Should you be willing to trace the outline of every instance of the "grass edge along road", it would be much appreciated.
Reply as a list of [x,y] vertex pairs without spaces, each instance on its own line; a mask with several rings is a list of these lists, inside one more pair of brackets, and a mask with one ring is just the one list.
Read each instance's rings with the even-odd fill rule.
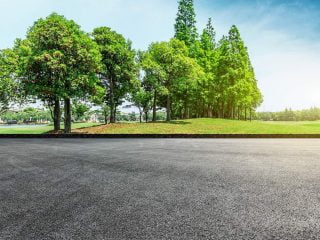
[[[1,128],[1,124],[0,127],[0,134],[44,134],[49,132],[53,130],[53,125],[34,126],[33,128],[32,126],[26,127],[21,127],[17,126],[17,127],[12,126],[8,128]],[[96,126],[101,124],[93,123],[76,123],[71,125],[73,130]]]
[[[203,119],[177,120],[169,123],[165,122],[149,123],[121,123],[105,125],[101,125],[92,123],[79,123],[73,124],[73,133],[100,134],[320,134],[320,121],[290,122],[282,122],[244,121],[215,119]],[[40,126],[42,127],[16,128],[0,128],[0,134],[42,134],[47,133],[52,130],[53,126]]]
[[320,121],[308,122],[283,122],[243,121],[232,120],[214,119],[192,119],[188,120],[183,120],[173,121],[169,123],[165,122],[149,123],[122,123],[98,126],[74,130],[76,133],[99,134],[320,134]]

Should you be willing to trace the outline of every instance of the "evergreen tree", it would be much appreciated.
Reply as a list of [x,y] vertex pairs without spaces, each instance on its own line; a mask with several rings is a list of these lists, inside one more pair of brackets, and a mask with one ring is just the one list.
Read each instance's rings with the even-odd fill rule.
[[235,118],[236,114],[239,118],[243,118],[247,119],[247,113],[257,107],[262,102],[262,97],[257,85],[254,72],[247,49],[240,35],[240,33],[236,26],[231,26],[228,37],[224,37],[220,42],[218,52],[219,61],[218,59],[216,74],[218,79],[219,105],[219,117],[230,118]]
[[[206,117],[213,116],[213,107],[214,109],[216,91],[215,90],[215,76],[216,54],[215,31],[213,27],[211,18],[210,18],[206,27],[203,31],[200,37],[200,40],[197,40],[190,49],[192,55],[196,60],[199,65],[203,68],[205,75],[198,82],[194,98],[193,97],[194,103],[193,101],[194,108],[193,115],[199,117]],[[185,118],[189,117],[188,115],[184,115]]]
[[179,5],[178,12],[175,25],[175,38],[180,39],[178,40],[184,41],[187,46],[191,46],[194,43],[198,36],[197,32],[195,16],[196,18],[196,16],[194,8],[193,0],[180,0]]
[[204,29],[202,34],[201,36],[201,40],[203,48],[207,49],[211,49],[211,50],[215,48],[216,42],[216,33],[212,23],[212,18],[209,18],[208,22],[205,29]]

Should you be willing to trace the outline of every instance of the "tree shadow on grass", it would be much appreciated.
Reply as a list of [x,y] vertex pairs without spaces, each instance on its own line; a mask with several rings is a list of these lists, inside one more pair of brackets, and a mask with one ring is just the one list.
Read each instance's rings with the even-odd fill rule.
[[180,125],[187,125],[191,124],[190,122],[182,121],[172,121],[168,122],[164,121],[160,121],[156,122],[151,122],[149,123],[165,124]]

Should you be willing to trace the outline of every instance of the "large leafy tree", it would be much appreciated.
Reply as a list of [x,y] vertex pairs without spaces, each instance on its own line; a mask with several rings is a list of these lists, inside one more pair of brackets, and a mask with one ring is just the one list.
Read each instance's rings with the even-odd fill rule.
[[133,102],[134,106],[135,106],[139,109],[140,119],[140,123],[142,122],[142,118],[143,112],[145,115],[145,119],[147,123],[148,121],[148,114],[152,107],[152,92],[144,86],[140,86],[139,88],[135,89],[136,90],[132,92],[130,101]]
[[[153,73],[155,78],[161,78],[160,82],[162,89],[161,93],[163,101],[160,102],[161,107],[165,107],[167,112],[167,122],[172,120],[173,107],[177,107],[174,101],[176,98],[178,103],[182,95],[181,93],[192,87],[202,73],[201,67],[192,58],[188,57],[188,49],[184,42],[177,39],[172,39],[168,42],[152,43],[148,50],[149,74],[151,74],[151,66],[155,67]],[[183,96],[187,98],[188,94]]]
[[102,83],[106,90],[104,100],[110,108],[110,122],[115,124],[116,118],[117,107],[122,104],[126,96],[130,91],[136,82],[137,70],[135,59],[135,52],[131,46],[131,42],[126,40],[121,34],[119,34],[107,27],[101,27],[94,29],[92,34],[95,42],[98,44],[100,52],[102,56],[102,67],[99,73],[99,76]]
[[16,55],[12,50],[8,49],[5,49],[0,51],[0,114],[4,112],[9,109],[10,104],[18,100],[19,95],[18,90],[16,78],[17,57]]
[[29,29],[26,40],[17,41],[16,50],[20,57],[20,70],[21,82],[23,87],[29,95],[35,96],[50,105],[54,107],[54,120],[55,130],[59,130],[60,126],[60,101],[64,100],[64,109],[65,133],[71,133],[71,99],[77,97],[85,98],[96,93],[99,81],[96,75],[98,71],[101,57],[95,42],[91,40],[88,34],[84,33],[74,21],[68,20],[60,15],[54,13],[44,19],[40,19]]
[[139,54],[139,59],[138,61],[143,72],[142,83],[147,91],[151,92],[152,102],[152,108],[153,112],[152,117],[152,121],[156,123],[157,117],[157,111],[159,98],[166,90],[163,84],[165,80],[166,74],[160,63],[156,61],[155,56],[159,54],[157,51],[160,49],[151,45],[147,51],[143,53],[141,51]]
[[191,46],[195,41],[197,39],[198,33],[197,35],[196,20],[196,15],[195,13],[193,0],[180,0],[179,3],[178,11],[175,26],[175,38],[180,39],[178,40],[184,41],[187,46]]

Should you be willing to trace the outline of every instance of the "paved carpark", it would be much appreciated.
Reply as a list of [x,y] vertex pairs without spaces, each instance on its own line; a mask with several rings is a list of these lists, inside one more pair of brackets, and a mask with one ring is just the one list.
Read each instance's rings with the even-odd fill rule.
[[319,239],[320,233],[320,140],[310,139],[301,140],[259,139],[0,139],[0,239],[149,239]]

